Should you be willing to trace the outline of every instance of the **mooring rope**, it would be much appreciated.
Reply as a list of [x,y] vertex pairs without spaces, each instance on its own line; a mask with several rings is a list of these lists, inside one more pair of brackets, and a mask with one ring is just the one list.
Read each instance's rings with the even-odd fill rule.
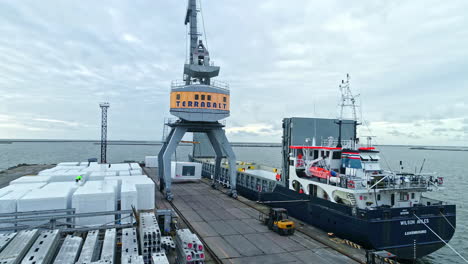
[[441,211],[440,215],[441,214],[451,227],[452,227],[455,231],[456,229],[450,222],[442,213]]
[[467,263],[468,263],[468,260],[465,258],[450,245],[444,240],[434,231],[425,223],[415,214],[412,214],[423,224],[435,235],[446,245],[461,258]]

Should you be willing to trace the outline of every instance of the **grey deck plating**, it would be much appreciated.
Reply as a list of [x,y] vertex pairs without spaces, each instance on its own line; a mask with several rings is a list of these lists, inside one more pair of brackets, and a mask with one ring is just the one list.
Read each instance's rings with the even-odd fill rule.
[[[173,205],[193,227],[195,232],[199,235],[218,258],[224,263],[309,263],[313,262],[318,264],[323,263],[356,263],[355,261],[300,233],[287,237],[281,236],[271,231],[258,220],[258,211],[246,205],[239,201],[235,200],[203,183],[187,183],[183,184],[173,184],[173,190],[174,198]],[[168,203],[160,199],[158,194],[158,207],[171,207]],[[156,171],[145,168],[146,173],[154,178]]]

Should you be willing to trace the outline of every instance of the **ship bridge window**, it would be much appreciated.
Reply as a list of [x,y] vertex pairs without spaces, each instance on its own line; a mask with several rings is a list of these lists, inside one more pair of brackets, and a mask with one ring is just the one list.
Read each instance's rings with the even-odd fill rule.
[[380,160],[380,157],[377,155],[370,155],[370,157],[372,161],[376,161]]
[[205,100],[205,95],[201,95],[201,100]]
[[176,99],[179,100],[180,100],[181,96],[180,94],[176,94]]
[[227,98],[225,97],[223,97],[223,102],[227,102]]
[[197,94],[195,94],[195,100],[199,100],[199,95]]
[[211,101],[211,95],[207,95],[207,100],[210,101]]
[[333,159],[341,159],[341,153],[339,152],[333,152],[332,160]]
[[361,159],[361,160],[366,161],[372,160],[371,159],[370,155],[362,154],[360,155]]

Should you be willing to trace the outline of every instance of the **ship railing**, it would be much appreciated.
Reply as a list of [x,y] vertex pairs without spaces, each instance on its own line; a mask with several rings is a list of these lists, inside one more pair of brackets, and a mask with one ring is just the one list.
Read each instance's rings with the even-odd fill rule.
[[[332,138],[322,139],[322,146],[332,147],[336,147],[338,144],[338,140],[331,137]],[[350,149],[355,148],[356,143],[352,140],[341,140],[341,144],[343,148],[347,148]]]
[[[212,80],[211,79],[209,87],[210,85],[211,87],[225,91],[229,91],[229,84],[218,80]],[[173,80],[171,83],[171,89],[178,89],[187,86],[186,82],[181,80]],[[195,84],[202,84],[200,83],[192,83]]]
[[427,188],[431,187],[429,182],[423,177],[416,177],[412,179],[404,180],[400,179],[397,175],[391,174],[374,174],[370,175],[366,175],[366,177],[350,176],[340,176],[340,185],[345,188],[358,190],[367,189],[369,190],[374,189],[386,190],[385,189],[391,190],[402,189],[416,189]]

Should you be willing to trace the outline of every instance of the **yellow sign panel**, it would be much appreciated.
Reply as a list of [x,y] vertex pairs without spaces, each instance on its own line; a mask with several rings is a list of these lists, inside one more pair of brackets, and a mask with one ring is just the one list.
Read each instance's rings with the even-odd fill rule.
[[171,97],[170,108],[178,108],[199,109],[203,109],[222,110],[229,111],[229,105],[230,100],[229,95],[225,94],[218,93],[202,92],[191,92],[184,91],[180,92],[171,92]]

